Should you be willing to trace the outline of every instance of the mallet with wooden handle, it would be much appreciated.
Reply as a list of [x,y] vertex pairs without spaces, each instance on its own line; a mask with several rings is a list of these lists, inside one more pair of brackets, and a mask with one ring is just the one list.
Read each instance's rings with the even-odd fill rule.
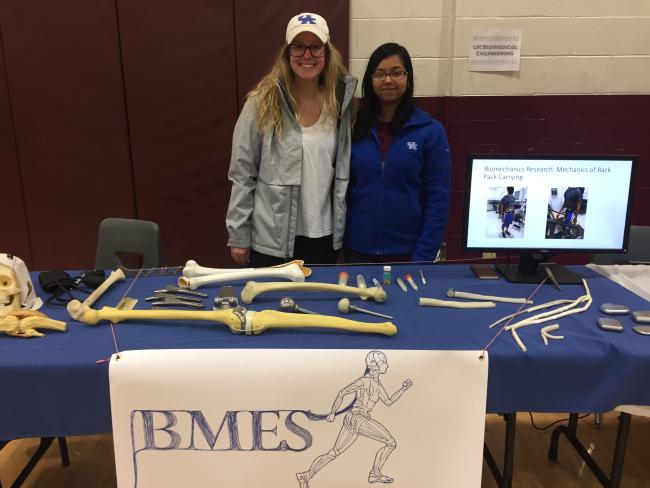
[[261,283],[249,281],[242,290],[241,297],[243,302],[247,304],[251,303],[257,295],[268,292],[285,291],[329,292],[371,298],[378,303],[386,301],[387,295],[385,290],[377,287],[361,288],[325,283],[319,283],[311,282],[307,283],[279,282],[269,282]]

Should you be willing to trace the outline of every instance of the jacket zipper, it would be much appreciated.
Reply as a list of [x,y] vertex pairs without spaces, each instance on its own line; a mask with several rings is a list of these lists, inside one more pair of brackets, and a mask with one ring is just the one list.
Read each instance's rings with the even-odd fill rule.
[[[384,185],[385,175],[385,169],[386,163],[384,158],[382,158],[381,165],[381,177],[382,177],[380,197],[380,215],[383,215],[383,203],[384,189],[385,183]],[[380,238],[376,241],[379,243],[381,239],[383,233],[380,229],[380,234],[378,237]],[[377,248],[376,251],[376,255],[379,256],[379,248]]]
[[[383,215],[383,199],[385,187],[385,174],[386,160],[391,148],[394,144],[394,142],[398,135],[402,132],[403,128],[402,128],[396,133],[395,133],[386,151],[386,157],[382,157],[382,160],[380,165],[381,171],[382,181],[380,197],[381,198],[380,202],[382,202],[380,215]],[[377,241],[379,243],[382,239],[383,232],[380,231],[380,235]],[[376,251],[377,257],[380,253],[378,247]],[[380,152],[381,154],[381,147],[377,140],[376,142],[378,143]]]
[[[292,185],[290,189],[290,195],[288,215],[287,237],[286,241],[287,245],[285,253],[285,260],[287,260],[291,257],[289,251],[291,245],[290,241],[291,227],[292,207],[293,197],[295,187]],[[294,236],[294,241],[296,240]],[[295,247],[294,251],[295,253]],[[295,246],[295,241],[294,245]]]

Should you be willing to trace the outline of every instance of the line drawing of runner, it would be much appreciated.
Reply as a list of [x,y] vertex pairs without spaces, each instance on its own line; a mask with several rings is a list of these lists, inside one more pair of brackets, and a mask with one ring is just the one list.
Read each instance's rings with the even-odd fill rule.
[[296,474],[299,484],[299,488],[309,488],[309,481],[324,467],[345,451],[357,440],[360,435],[376,440],[384,444],[377,452],[368,479],[368,483],[393,483],[393,478],[382,474],[381,470],[386,461],[397,445],[393,435],[379,422],[371,418],[371,411],[379,399],[387,406],[393,405],[413,383],[410,379],[405,379],[399,389],[389,396],[379,379],[379,375],[387,373],[388,365],[386,356],[382,351],[373,350],[368,353],[365,359],[366,369],[364,375],[340,390],[327,417],[327,422],[333,422],[337,411],[345,396],[352,394],[356,394],[351,410],[346,413],[339,433],[333,447],[325,453],[316,457],[308,470]]

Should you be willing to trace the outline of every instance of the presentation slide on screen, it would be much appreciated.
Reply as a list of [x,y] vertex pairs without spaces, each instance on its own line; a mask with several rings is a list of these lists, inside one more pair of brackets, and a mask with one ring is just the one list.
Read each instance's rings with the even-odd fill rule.
[[621,249],[623,245],[633,160],[507,159],[474,159],[471,168],[471,181],[467,189],[469,193],[467,229],[467,248],[475,248],[552,250],[591,249],[610,250]]

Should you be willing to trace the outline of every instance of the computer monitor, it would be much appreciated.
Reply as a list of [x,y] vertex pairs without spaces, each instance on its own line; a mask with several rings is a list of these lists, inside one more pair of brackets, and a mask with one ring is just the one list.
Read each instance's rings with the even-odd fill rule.
[[564,267],[547,263],[551,253],[587,253],[625,252],[627,248],[632,185],[637,156],[513,155],[468,155],[465,191],[464,249],[480,251],[504,251],[521,253],[519,264],[500,264],[496,267],[509,281],[532,283],[541,281],[545,274],[543,266],[549,266],[560,283],[581,283],[581,278]]

